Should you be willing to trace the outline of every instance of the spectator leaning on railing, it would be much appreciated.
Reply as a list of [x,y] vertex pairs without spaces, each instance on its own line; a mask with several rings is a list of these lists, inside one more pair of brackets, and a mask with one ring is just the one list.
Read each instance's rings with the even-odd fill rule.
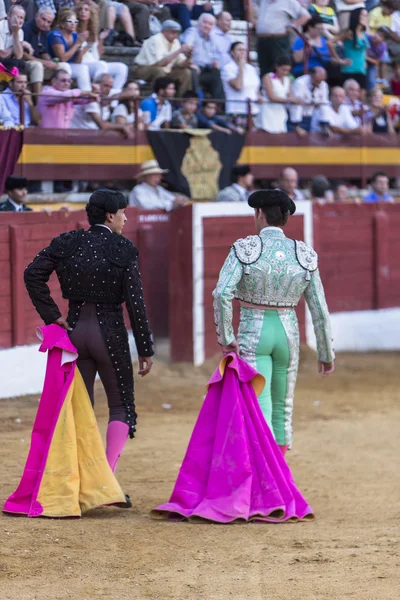
[[179,84],[178,92],[181,97],[187,90],[192,88],[192,46],[189,44],[181,44],[178,38],[181,31],[181,26],[176,22],[172,20],[167,20],[162,25],[162,31],[145,41],[140,51],[135,60],[135,77],[153,83],[156,79],[167,75],[176,80]]
[[[111,122],[121,125],[125,125],[131,128],[135,127],[138,131],[144,131],[143,114],[142,109],[138,108],[135,103],[140,96],[140,88],[138,82],[127,82],[124,87],[121,94],[119,96],[119,103],[114,109],[111,116]],[[138,121],[136,124],[136,112]]]
[[198,94],[190,90],[183,95],[182,107],[173,112],[171,122],[171,128],[176,129],[193,129],[198,128],[198,119],[196,115],[198,107]]
[[228,134],[232,134],[236,129],[232,124],[230,124],[222,118],[217,115],[218,106],[216,102],[211,99],[206,99],[202,101],[201,107],[197,114],[199,128],[206,129],[210,129]]
[[346,96],[345,100],[345,104],[350,107],[353,116],[358,124],[361,125],[363,124],[363,113],[365,112],[365,108],[363,103],[361,99],[361,88],[358,82],[354,79],[347,79],[344,83],[343,87],[345,91]]
[[381,134],[394,133],[395,131],[392,119],[387,109],[383,104],[383,93],[378,87],[370,92],[369,101],[370,107],[365,116],[365,121],[368,128],[371,133]]
[[291,129],[300,129],[307,132],[311,132],[311,122],[314,111],[318,110],[320,121],[327,123],[327,118],[323,115],[329,103],[329,88],[326,81],[327,74],[325,69],[317,66],[311,69],[309,74],[304,75],[298,78],[293,82],[292,89],[293,96],[302,102],[302,104],[293,104],[289,106],[290,124]]
[[325,131],[327,133],[332,133],[345,135],[364,134],[367,130],[364,126],[360,126],[352,114],[350,107],[345,104],[345,91],[343,88],[336,86],[331,91],[331,104],[326,108],[325,117],[327,120],[327,124],[324,129],[321,126],[321,120],[317,111],[313,114],[312,123],[312,131],[317,132]]
[[143,119],[146,126],[151,130],[158,130],[162,128],[168,128],[172,118],[172,106],[169,100],[174,98],[176,91],[174,80],[169,77],[160,77],[154,83],[154,91],[152,95],[141,102],[140,107],[143,112]]
[[20,105],[20,99],[23,95],[24,109],[24,126],[28,127],[31,125],[40,125],[41,120],[41,116],[38,110],[33,103],[31,92],[28,89],[28,80],[26,75],[21,73],[9,82],[9,89],[5,90],[2,95],[3,101],[7,108],[12,118],[12,126],[17,126],[21,124]]

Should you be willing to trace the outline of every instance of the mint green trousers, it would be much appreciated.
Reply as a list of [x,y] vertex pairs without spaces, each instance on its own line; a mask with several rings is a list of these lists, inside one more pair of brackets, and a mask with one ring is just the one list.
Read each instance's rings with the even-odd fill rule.
[[292,423],[294,390],[297,376],[299,357],[299,332],[296,314],[293,309],[283,310],[259,310],[242,307],[238,335],[241,357],[254,367],[257,371],[263,375],[266,381],[264,388],[259,397],[260,406],[264,416],[273,433],[278,444],[291,446],[292,440]]

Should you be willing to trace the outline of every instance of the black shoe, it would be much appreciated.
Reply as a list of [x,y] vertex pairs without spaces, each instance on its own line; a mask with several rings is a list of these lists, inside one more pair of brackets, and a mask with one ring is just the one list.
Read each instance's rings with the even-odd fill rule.
[[122,509],[132,508],[132,502],[129,495],[125,494],[125,501],[126,502],[116,503],[113,505],[115,506]]

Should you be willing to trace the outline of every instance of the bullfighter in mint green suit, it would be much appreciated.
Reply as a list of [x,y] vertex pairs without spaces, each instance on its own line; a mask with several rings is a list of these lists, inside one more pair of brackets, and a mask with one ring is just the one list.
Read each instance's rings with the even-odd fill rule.
[[[214,310],[218,341],[225,352],[236,351],[265,377],[266,384],[259,398],[261,409],[283,453],[291,446],[293,402],[299,359],[299,331],[295,308],[303,295],[310,310],[317,341],[319,369],[325,376],[334,370],[334,351],[328,309],[318,269],[318,257],[314,250],[302,242],[289,239],[278,225],[283,226],[295,211],[295,203],[281,190],[264,190],[255,192],[249,198],[249,205],[255,208],[256,226],[259,234],[249,236],[234,243],[221,271],[217,286],[213,293],[214,299]],[[241,300],[240,323],[236,342],[232,321],[232,298]]]

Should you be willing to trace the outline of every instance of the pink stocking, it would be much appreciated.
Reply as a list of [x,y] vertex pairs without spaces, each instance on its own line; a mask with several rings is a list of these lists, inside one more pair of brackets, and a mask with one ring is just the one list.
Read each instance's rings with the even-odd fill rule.
[[279,445],[279,449],[284,457],[289,447],[288,445]]
[[108,426],[106,437],[106,454],[108,462],[113,472],[116,471],[117,464],[124,447],[128,438],[129,427],[126,423],[119,421],[111,421]]

